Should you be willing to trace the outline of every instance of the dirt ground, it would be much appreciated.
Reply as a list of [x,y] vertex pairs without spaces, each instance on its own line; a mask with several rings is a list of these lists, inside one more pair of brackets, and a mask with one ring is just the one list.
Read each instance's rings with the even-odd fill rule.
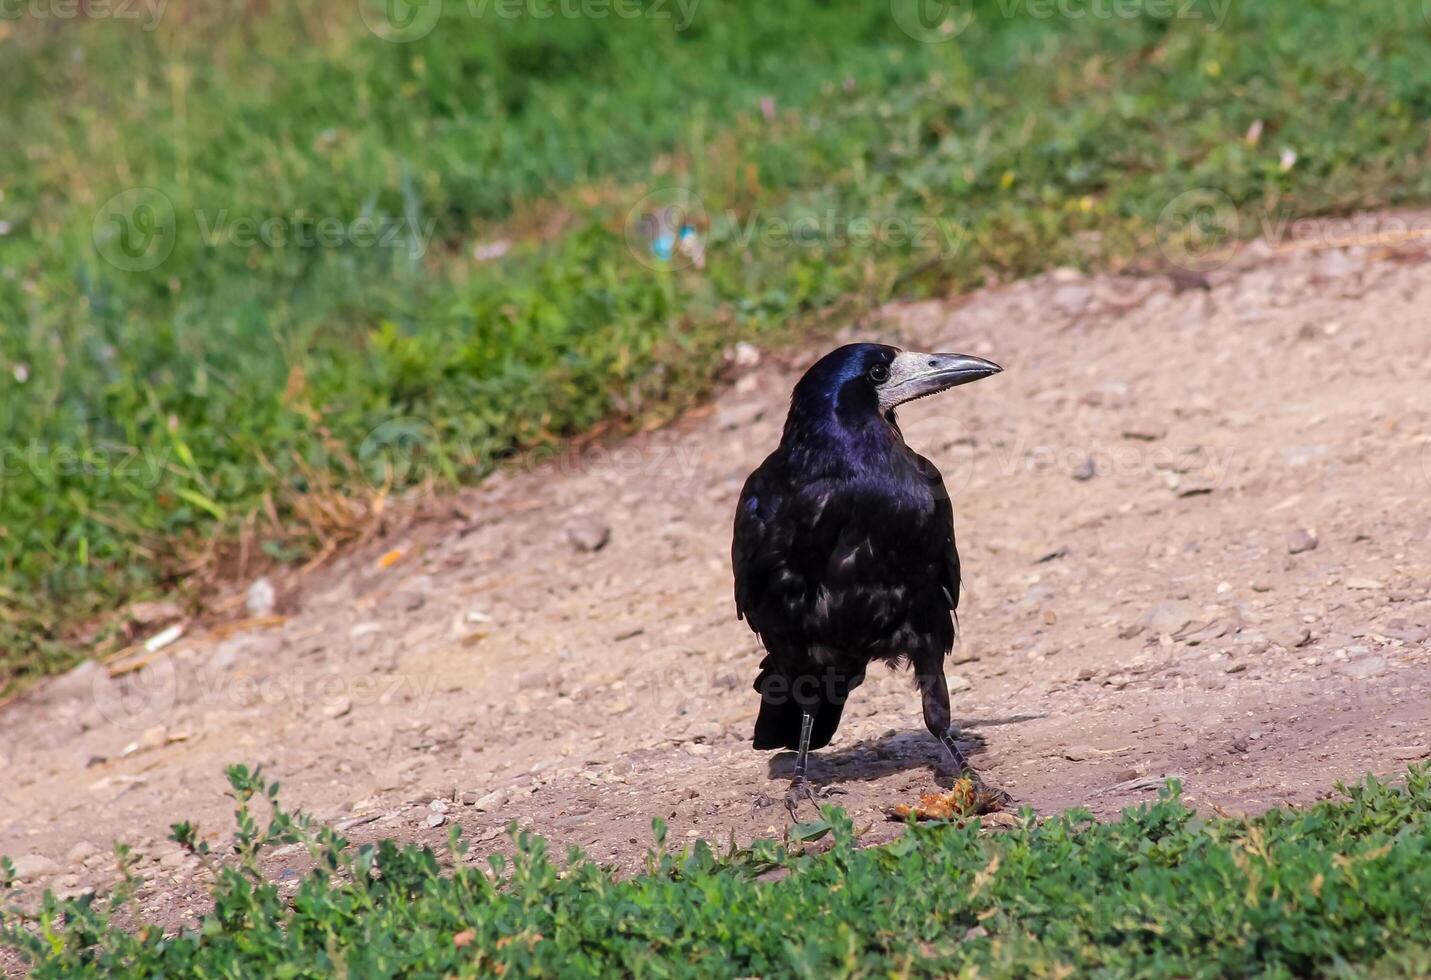
[[[1236,811],[1310,802],[1363,773],[1394,774],[1431,753],[1431,385],[1431,261],[1423,248],[1250,246],[1200,283],[1157,277],[1085,277],[1067,270],[944,303],[895,306],[850,336],[993,357],[1006,373],[901,410],[907,441],[940,464],[954,498],[965,580],[959,645],[949,663],[955,715],[986,777],[1042,813],[1080,805],[1103,817],[1153,797],[1164,775],[1180,775],[1192,803]],[[203,911],[203,872],[165,839],[171,822],[190,818],[219,843],[232,829],[224,765],[252,763],[283,783],[285,802],[348,827],[350,837],[440,842],[460,822],[479,857],[504,845],[509,820],[629,869],[650,845],[652,817],[665,818],[674,841],[778,834],[789,821],[780,801],[792,758],[750,749],[758,644],[734,615],[729,557],[732,512],[744,476],[776,445],[791,384],[818,351],[760,358],[744,350],[742,376],[710,407],[640,439],[523,466],[442,502],[436,513],[279,589],[281,616],[225,637],[194,629],[143,670],[116,677],[92,664],[0,710],[0,851],[20,861],[27,891],[105,889],[114,876],[110,842],[121,837],[146,854],[144,909],[175,922]],[[811,776],[878,841],[900,832],[882,810],[934,787],[938,748],[925,732],[911,678],[875,670],[853,699],[835,743],[813,759]]]

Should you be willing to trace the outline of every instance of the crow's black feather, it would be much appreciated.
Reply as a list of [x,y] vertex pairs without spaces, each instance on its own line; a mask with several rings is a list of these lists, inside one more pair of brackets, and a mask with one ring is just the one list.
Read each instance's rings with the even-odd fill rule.
[[755,748],[798,747],[802,712],[815,716],[810,748],[821,748],[833,738],[846,699],[874,660],[912,663],[925,693],[925,718],[931,729],[948,727],[948,701],[942,663],[952,646],[960,576],[950,501],[937,467],[905,445],[892,411],[881,412],[872,370],[892,362],[897,349],[861,343],[838,349],[819,361],[796,385],[780,446],[750,475],[741,493],[734,525],[733,558],[737,612],[760,637],[767,651],[755,686],[762,700],[754,738]]

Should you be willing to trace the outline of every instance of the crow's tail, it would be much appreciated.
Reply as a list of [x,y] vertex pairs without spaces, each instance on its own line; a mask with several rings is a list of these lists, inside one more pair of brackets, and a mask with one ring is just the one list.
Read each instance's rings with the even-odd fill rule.
[[809,711],[814,717],[810,749],[819,749],[829,744],[837,730],[848,695],[864,680],[864,672],[852,675],[830,671],[790,675],[771,662],[774,657],[767,657],[753,688],[761,694],[761,704],[754,731],[753,747],[757,749],[798,749],[803,713]]

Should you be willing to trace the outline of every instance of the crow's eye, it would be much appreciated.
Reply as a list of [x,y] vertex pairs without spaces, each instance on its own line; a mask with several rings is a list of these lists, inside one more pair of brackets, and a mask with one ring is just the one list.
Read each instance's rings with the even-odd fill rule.
[[889,379],[890,372],[888,366],[882,363],[879,363],[872,366],[867,373],[869,378],[877,384],[882,383]]

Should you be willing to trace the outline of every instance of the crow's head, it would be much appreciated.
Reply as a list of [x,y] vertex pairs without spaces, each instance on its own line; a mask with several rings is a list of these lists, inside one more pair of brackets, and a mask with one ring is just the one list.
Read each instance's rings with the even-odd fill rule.
[[989,376],[1003,370],[997,364],[971,355],[904,351],[885,345],[862,343],[840,347],[826,355],[808,370],[796,386],[792,398],[792,409],[816,412],[832,410],[841,421],[848,423],[885,416],[900,404]]

